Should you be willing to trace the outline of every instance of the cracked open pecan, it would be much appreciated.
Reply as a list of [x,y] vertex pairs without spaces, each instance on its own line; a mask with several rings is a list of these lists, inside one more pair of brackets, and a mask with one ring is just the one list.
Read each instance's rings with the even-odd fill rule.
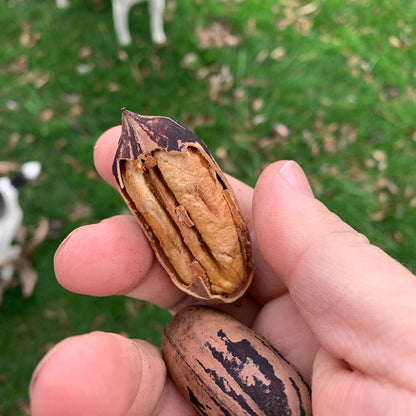
[[123,109],[121,135],[113,166],[113,172],[123,197],[145,233],[158,259],[178,288],[198,298],[232,303],[245,292],[250,283],[253,273],[251,246],[247,227],[240,213],[235,196],[226,178],[201,139],[183,126],[169,118],[142,116]]

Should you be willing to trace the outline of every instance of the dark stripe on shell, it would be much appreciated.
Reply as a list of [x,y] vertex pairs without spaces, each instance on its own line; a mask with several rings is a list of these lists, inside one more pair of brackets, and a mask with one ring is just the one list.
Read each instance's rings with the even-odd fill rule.
[[289,377],[289,380],[292,386],[295,391],[299,401],[299,404],[300,416],[306,416],[306,412],[304,408],[302,399],[302,395],[300,391],[298,386],[295,381],[292,377]]
[[[219,376],[217,372],[213,369],[206,368],[203,363],[198,360],[197,361],[201,367],[210,377],[221,390],[225,394],[230,397],[243,409],[250,415],[257,416],[257,413],[252,409],[250,407],[244,397],[236,392],[228,383],[226,378]],[[215,401],[215,399],[210,395],[211,400]]]
[[200,414],[204,416],[208,416],[208,415],[205,411],[205,407],[198,399],[193,392],[188,386],[187,388],[189,400],[192,405],[197,409]]
[[[244,392],[254,401],[265,414],[272,416],[290,416],[291,412],[285,390],[285,386],[281,379],[276,375],[272,364],[264,357],[262,357],[246,338],[236,342],[231,341],[223,330],[219,330],[217,334],[219,338],[223,341],[229,355],[218,350],[212,345],[207,342],[206,345],[210,350],[213,356],[239,385]],[[269,383],[267,384],[255,377],[253,379],[249,385],[242,375],[242,371],[245,363],[249,358],[257,367],[259,371]],[[228,356],[239,358],[228,359]]]

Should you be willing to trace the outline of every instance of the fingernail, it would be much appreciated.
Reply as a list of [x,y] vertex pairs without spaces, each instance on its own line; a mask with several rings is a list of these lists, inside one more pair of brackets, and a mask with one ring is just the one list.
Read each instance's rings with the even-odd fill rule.
[[309,196],[314,196],[308,180],[305,174],[300,166],[294,161],[287,161],[281,168],[279,172],[282,177],[294,188],[299,191]]

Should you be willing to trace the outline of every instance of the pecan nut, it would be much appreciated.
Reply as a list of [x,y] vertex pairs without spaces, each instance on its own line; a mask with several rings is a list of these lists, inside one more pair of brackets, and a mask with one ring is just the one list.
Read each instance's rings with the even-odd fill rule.
[[264,338],[229,315],[211,308],[200,306],[193,306],[180,311],[169,321],[164,331],[162,341],[162,353],[171,378],[178,390],[189,402],[199,414],[207,416],[228,415],[255,415],[262,416],[279,415],[308,416],[312,415],[310,389],[295,367],[291,364],[271,345]]
[[170,118],[142,116],[123,109],[122,132],[113,165],[113,171],[122,196],[140,224],[158,259],[176,285],[185,292],[201,299],[232,302],[241,296],[250,284],[253,273],[253,267],[249,234],[231,187],[206,146],[196,135]]

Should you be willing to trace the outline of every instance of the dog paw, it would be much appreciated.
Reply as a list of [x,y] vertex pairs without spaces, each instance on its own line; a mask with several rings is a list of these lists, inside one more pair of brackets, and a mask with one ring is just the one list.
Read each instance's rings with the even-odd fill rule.
[[167,40],[166,36],[164,32],[159,32],[157,33],[153,33],[152,35],[152,39],[153,43],[160,45],[161,45],[165,44]]

